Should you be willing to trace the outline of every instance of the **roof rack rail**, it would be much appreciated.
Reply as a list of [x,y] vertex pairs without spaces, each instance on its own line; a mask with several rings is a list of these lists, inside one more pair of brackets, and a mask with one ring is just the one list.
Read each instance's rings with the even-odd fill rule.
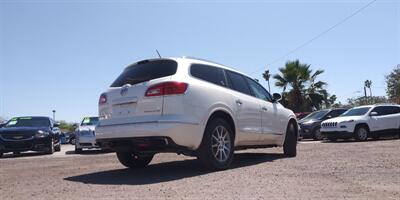
[[203,61],[212,63],[224,66],[226,66],[222,64],[217,62],[205,59],[195,57],[189,56],[182,56],[182,58],[193,59]]

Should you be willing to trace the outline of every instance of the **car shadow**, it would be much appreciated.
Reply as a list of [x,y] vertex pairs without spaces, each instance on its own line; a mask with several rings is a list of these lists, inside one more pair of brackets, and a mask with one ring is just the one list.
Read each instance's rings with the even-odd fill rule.
[[324,140],[320,142],[324,143],[341,143],[345,144],[348,143],[352,143],[369,142],[375,142],[391,140],[396,140],[400,139],[400,137],[398,136],[381,136],[378,140],[370,138],[369,138],[365,141],[357,141],[353,138],[347,139],[339,139],[336,141],[334,141]]
[[18,154],[9,153],[5,153],[0,159],[8,159],[12,158],[27,157],[43,156],[50,155],[43,152],[22,152]]
[[113,152],[114,151],[109,150],[105,150],[101,149],[94,150],[90,149],[91,150],[84,150],[80,153],[76,153],[74,150],[68,151],[65,152],[66,155],[92,155],[101,154],[105,154]]
[[[213,171],[206,170],[197,159],[193,159],[189,160],[185,160],[168,162],[163,163],[151,164],[147,168],[133,170],[126,168],[98,172],[86,174],[64,178],[64,180],[89,184],[112,185],[144,185],[165,182],[212,173]],[[235,155],[235,159],[229,170],[235,169],[267,162],[272,162],[275,160],[285,158],[284,154],[258,153],[240,153]]]

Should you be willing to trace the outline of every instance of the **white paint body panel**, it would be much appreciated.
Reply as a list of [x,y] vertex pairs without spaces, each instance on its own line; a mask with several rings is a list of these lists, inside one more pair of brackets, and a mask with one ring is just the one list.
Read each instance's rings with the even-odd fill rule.
[[[96,129],[96,139],[125,138],[131,137],[164,136],[170,137],[176,144],[187,147],[192,150],[196,150],[200,145],[207,122],[211,115],[217,111],[222,111],[230,115],[234,122],[236,133],[235,146],[256,145],[283,145],[288,122],[292,119],[296,120],[294,113],[278,103],[267,102],[251,96],[237,92],[231,89],[201,80],[190,75],[190,65],[195,63],[209,65],[237,72],[224,66],[202,60],[183,58],[171,58],[179,64],[175,75],[152,80],[128,87],[127,97],[135,98],[134,102],[125,105],[126,109],[116,110],[112,104],[121,99],[120,88],[110,88],[105,93],[108,97],[108,103],[99,106],[100,122]],[[185,94],[160,97],[144,97],[144,93],[149,86],[166,81],[175,81],[189,83]],[[241,100],[241,106],[235,101]],[[267,112],[261,108],[266,106]]]

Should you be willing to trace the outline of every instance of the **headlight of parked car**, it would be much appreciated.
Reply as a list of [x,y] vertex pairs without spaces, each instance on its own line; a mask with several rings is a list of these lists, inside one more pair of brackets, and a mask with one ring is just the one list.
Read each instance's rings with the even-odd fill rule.
[[36,133],[35,137],[41,138],[46,137],[50,134],[49,133],[45,131],[40,130]]

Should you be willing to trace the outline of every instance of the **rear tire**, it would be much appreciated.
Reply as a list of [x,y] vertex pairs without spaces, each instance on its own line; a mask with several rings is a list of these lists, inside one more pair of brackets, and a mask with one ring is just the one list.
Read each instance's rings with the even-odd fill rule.
[[297,154],[297,145],[296,130],[293,122],[289,122],[287,129],[287,130],[284,143],[283,146],[284,155],[290,157],[295,157]]
[[129,168],[135,169],[136,168],[143,168],[147,166],[150,163],[154,156],[154,154],[142,155],[135,154],[131,152],[117,152],[117,157],[121,164]]
[[214,170],[223,170],[228,168],[232,162],[234,158],[234,133],[232,128],[230,124],[225,120],[221,118],[214,118],[209,121],[207,125],[204,133],[202,142],[197,152],[197,157],[207,169]]
[[0,152],[0,159],[3,155],[3,152]]
[[366,141],[368,137],[369,133],[369,131],[368,127],[364,125],[359,125],[361,126],[357,126],[354,133],[354,138],[355,136],[356,141]]

